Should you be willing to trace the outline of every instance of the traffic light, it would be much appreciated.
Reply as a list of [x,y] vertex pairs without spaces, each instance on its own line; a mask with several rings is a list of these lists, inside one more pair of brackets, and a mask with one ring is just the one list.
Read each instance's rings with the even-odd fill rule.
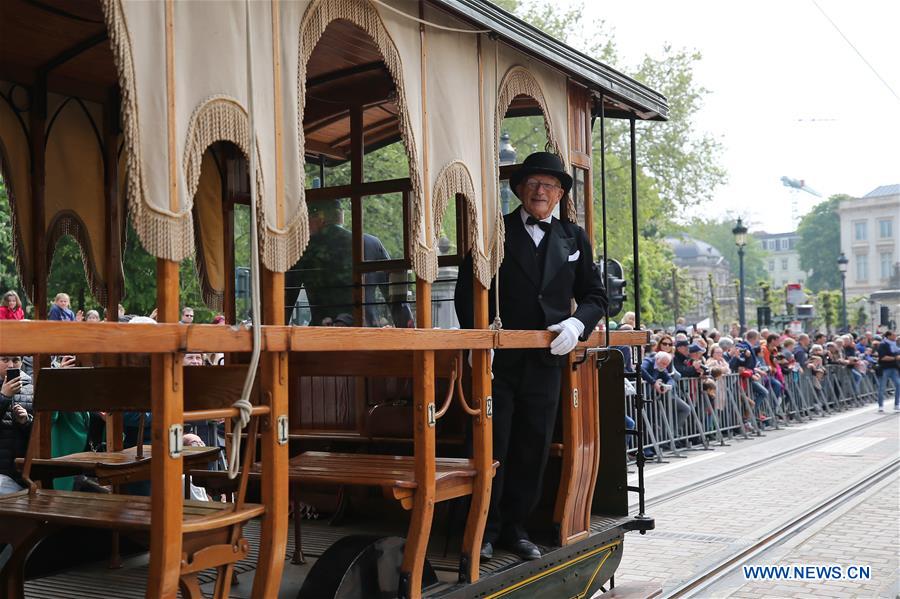
[[624,271],[621,263],[614,259],[606,259],[607,266],[606,275],[606,281],[608,285],[607,293],[608,297],[608,314],[611,318],[617,315],[622,311],[624,303],[627,298],[625,291],[626,282],[624,279]]

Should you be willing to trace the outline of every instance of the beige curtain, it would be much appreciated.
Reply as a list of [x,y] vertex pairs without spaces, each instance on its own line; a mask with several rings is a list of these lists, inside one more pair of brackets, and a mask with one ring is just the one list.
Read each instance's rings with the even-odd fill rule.
[[[94,297],[104,303],[106,296],[106,201],[104,193],[104,176],[103,151],[97,131],[102,131],[102,105],[50,94],[48,101],[48,128],[46,138],[45,167],[45,228],[47,232],[48,251],[52,253],[56,243],[63,235],[71,235],[79,244],[88,285]],[[47,290],[50,294],[66,290]]]

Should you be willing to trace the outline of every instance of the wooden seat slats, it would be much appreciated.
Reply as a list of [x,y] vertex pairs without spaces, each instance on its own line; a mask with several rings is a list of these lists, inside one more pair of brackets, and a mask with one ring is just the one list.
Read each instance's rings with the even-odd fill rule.
[[[308,451],[290,460],[289,474],[309,482],[408,488],[412,489],[416,488],[415,475],[415,459],[410,456],[320,452]],[[462,458],[440,458],[435,459],[436,468],[435,481],[438,487],[453,479],[471,479],[477,474],[472,460]],[[495,469],[499,464],[495,462]]]
[[[113,452],[94,452],[88,451],[52,458],[33,458],[32,463],[32,471],[38,475],[52,478],[77,474],[87,474],[95,476],[100,484],[117,484],[148,479],[152,453],[150,444],[143,447],[143,457],[137,458],[135,447]],[[213,447],[201,447],[190,446],[184,447],[183,458],[185,471],[202,466],[216,460],[220,449]],[[18,458],[15,465],[21,470],[24,464],[24,458]]]
[[[26,490],[12,494],[0,496],[0,517],[22,517],[54,523],[124,530],[149,530],[151,526],[151,508],[150,497],[139,496],[111,495],[71,491],[40,490],[31,496]],[[213,520],[217,523],[215,527],[226,526],[231,522],[245,521],[262,514],[265,507],[255,504],[246,504],[236,512],[233,504],[184,500],[184,531],[189,532],[202,522],[202,528],[209,528]]]

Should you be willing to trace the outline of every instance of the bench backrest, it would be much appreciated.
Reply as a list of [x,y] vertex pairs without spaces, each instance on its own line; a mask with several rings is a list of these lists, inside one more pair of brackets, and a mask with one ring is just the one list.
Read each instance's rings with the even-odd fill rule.
[[[32,408],[36,411],[92,411],[115,412],[146,412],[151,410],[151,367],[103,367],[99,368],[42,368],[37,379]],[[184,410],[189,411],[218,409],[231,407],[241,394],[247,370],[245,365],[223,366],[187,366],[183,368]],[[251,397],[251,403],[258,404],[258,385]]]

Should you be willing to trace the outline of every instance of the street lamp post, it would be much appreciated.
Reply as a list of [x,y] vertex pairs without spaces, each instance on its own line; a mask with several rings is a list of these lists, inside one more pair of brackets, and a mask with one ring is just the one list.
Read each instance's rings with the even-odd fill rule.
[[746,244],[746,238],[748,230],[742,223],[741,218],[738,218],[736,226],[732,230],[738,250],[739,262],[739,294],[738,305],[740,332],[742,336],[746,330],[745,303],[744,261],[744,248]]
[[848,324],[846,290],[846,274],[849,262],[843,252],[842,252],[837,260],[837,265],[841,275],[842,307],[842,322],[843,330],[845,333],[849,331]]

